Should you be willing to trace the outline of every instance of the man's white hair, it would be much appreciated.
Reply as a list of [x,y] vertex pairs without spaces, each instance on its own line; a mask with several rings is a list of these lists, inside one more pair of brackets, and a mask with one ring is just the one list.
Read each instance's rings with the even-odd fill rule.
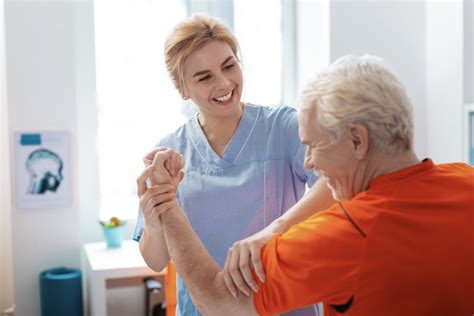
[[381,58],[369,55],[358,56],[345,56],[340,58],[333,63],[324,71],[317,74],[305,87],[299,97],[299,106],[306,106],[311,105],[317,107],[316,124],[320,124],[323,129],[327,130],[333,142],[337,141],[352,124],[358,123],[362,124],[368,129],[371,145],[377,149],[386,153],[401,153],[411,149],[413,145],[413,129],[412,106],[403,86],[390,71]]

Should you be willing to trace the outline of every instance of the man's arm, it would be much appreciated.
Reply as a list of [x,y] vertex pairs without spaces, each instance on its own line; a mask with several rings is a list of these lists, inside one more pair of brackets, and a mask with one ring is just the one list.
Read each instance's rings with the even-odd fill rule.
[[224,282],[223,274],[216,262],[211,257],[196,235],[187,219],[181,209],[176,203],[172,209],[160,215],[163,229],[168,247],[169,252],[179,274],[186,284],[190,292],[193,302],[201,313],[205,315],[257,315],[254,305],[252,296],[248,297],[243,295],[235,298],[228,292]]
[[271,223],[269,227],[272,226],[273,233],[282,233],[287,231],[290,227],[303,221],[317,212],[328,208],[337,202],[333,198],[331,193],[327,186],[327,179],[322,177],[321,177],[302,198],[281,216]]
[[233,296],[237,296],[239,291],[250,296],[251,290],[258,291],[257,283],[254,279],[251,270],[254,269],[256,274],[262,283],[265,279],[265,275],[261,259],[261,250],[272,238],[276,234],[281,234],[287,231],[290,227],[299,223],[318,212],[328,208],[336,202],[333,198],[327,186],[327,178],[320,178],[303,197],[286,212],[261,231],[245,239],[234,243],[229,251],[224,268],[224,275],[227,287]]
[[[193,230],[177,201],[175,196],[171,197],[168,193],[172,187],[176,191],[176,185],[165,184],[170,177],[172,183],[178,182],[184,177],[184,172],[171,172],[163,166],[177,156],[172,150],[165,153],[158,153],[155,157],[153,164],[144,171],[137,179],[138,192],[142,205],[149,205],[147,214],[153,217],[158,217],[163,231],[170,256],[174,263],[177,271],[186,284],[189,290],[194,303],[201,312],[206,315],[257,315],[252,298],[245,296],[235,299],[226,289],[222,273],[218,265],[210,256]],[[146,179],[155,177],[155,184],[147,188]],[[183,162],[174,164],[178,170],[182,167]]]

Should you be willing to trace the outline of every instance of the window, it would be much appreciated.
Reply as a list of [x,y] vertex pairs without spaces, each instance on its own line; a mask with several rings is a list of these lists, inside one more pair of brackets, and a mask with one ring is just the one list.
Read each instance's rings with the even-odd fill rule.
[[[296,64],[291,62],[291,58],[296,58],[296,27],[290,27],[295,21],[296,8],[292,1],[285,0],[281,1],[267,0],[258,1],[236,0],[219,1],[187,0],[161,1],[157,0],[121,0],[115,1],[95,0],[95,13],[98,121],[98,142],[101,207],[100,217],[106,219],[113,215],[125,218],[135,218],[138,204],[136,193],[136,178],[143,169],[142,156],[163,137],[177,128],[193,113],[192,105],[183,102],[171,83],[164,65],[163,48],[165,39],[177,22],[193,13],[203,12],[222,19],[234,32],[241,45],[244,77],[244,101],[264,105],[292,104],[297,90]],[[286,10],[290,4],[294,10]],[[288,89],[291,95],[288,99]]]
[[171,132],[185,121],[182,100],[172,85],[164,66],[163,47],[165,39],[177,21],[186,17],[186,8],[183,1],[114,1],[96,0],[95,5],[95,20],[97,83],[99,176],[101,201],[100,217],[105,219],[113,215],[131,219],[136,216],[137,205],[136,188],[136,178],[143,169],[142,156],[158,142],[160,138]]
[[278,2],[271,0],[263,0],[259,1],[234,1],[234,33],[240,44],[242,56],[244,81],[243,100],[260,105],[279,105],[282,101],[282,97],[280,89],[282,84],[282,32],[281,7]]

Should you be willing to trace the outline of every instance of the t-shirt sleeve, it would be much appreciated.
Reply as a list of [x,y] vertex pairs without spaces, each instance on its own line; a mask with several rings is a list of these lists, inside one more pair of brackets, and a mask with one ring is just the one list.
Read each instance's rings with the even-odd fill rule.
[[137,221],[134,232],[132,238],[134,240],[138,242],[139,242],[143,233],[144,227],[144,218],[142,209],[139,206],[138,210]]
[[282,235],[274,237],[262,250],[262,262],[264,266],[266,278],[265,283],[259,283],[259,292],[254,295],[254,303],[258,312],[263,315],[281,313],[299,307],[318,303],[323,301],[328,304],[344,304],[352,297],[361,255],[363,239],[335,205],[330,209],[314,215],[305,221],[293,227]]
[[304,169],[304,161],[306,149],[307,146],[300,141],[299,132],[298,115],[295,109],[288,108],[285,117],[285,136],[287,140],[292,167],[295,175],[299,180],[305,183],[310,187],[317,181],[317,177],[313,169]]

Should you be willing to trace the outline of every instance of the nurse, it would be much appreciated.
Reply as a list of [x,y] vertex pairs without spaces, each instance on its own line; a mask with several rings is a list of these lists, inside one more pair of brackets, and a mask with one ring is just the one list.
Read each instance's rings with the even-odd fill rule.
[[[184,100],[191,99],[198,109],[196,115],[173,133],[167,136],[158,143],[158,148],[146,155],[145,161],[153,161],[154,154],[165,147],[174,149],[184,156],[186,175],[177,189],[177,198],[196,232],[211,255],[222,268],[225,264],[228,251],[235,242],[250,237],[263,229],[275,233],[285,231],[289,222],[302,220],[317,211],[329,207],[333,202],[330,192],[321,180],[314,186],[317,179],[314,173],[303,168],[305,148],[299,141],[297,115],[294,109],[287,107],[266,107],[241,101],[243,81],[237,40],[226,26],[216,19],[195,14],[177,25],[165,43],[165,60],[167,69],[174,84]],[[159,192],[148,191],[140,197],[140,211],[135,238],[140,241],[140,250],[145,261],[154,271],[161,271],[170,260],[159,219],[152,209],[160,203]],[[177,276],[177,315],[200,315],[192,302],[190,294],[182,280]],[[249,296],[257,289],[243,272],[241,282],[237,282],[235,294],[241,292]],[[290,313],[287,315],[318,315],[317,306],[310,306]],[[247,269],[251,261],[258,262],[260,255],[259,251],[242,257]],[[300,203],[296,204],[304,195],[307,184],[311,188]]]

